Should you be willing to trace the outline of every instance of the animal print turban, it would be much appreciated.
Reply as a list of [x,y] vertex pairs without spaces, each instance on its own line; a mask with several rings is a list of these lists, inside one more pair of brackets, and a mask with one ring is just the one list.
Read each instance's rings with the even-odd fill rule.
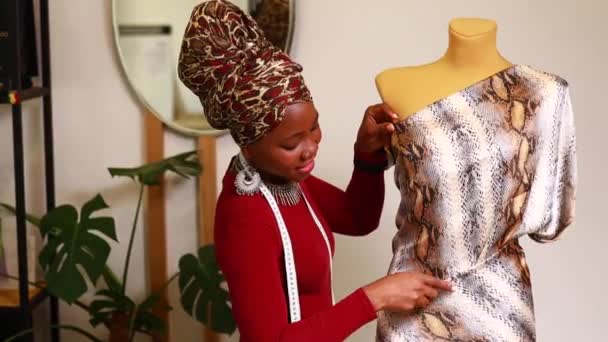
[[190,21],[186,29],[179,59],[178,71],[180,79],[191,91],[199,97],[204,108],[206,117],[211,126],[217,129],[229,129],[235,141],[241,146],[245,146],[258,140],[281,122],[288,105],[300,102],[311,102],[312,98],[301,75],[302,67],[291,60],[288,55],[272,45],[264,36],[262,31],[253,19],[234,4],[224,0],[212,0],[203,3],[194,8]]

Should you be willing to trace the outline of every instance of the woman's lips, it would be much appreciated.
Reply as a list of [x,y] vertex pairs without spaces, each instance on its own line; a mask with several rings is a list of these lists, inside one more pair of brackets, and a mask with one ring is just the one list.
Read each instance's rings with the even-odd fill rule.
[[298,168],[297,170],[300,172],[305,173],[310,173],[314,168],[315,164],[314,160],[311,160],[310,162],[303,166]]

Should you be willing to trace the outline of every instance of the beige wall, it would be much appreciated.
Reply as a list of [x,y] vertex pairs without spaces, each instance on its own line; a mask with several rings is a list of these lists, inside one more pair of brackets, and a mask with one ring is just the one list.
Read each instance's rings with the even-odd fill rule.
[[[525,242],[533,277],[539,341],[599,341],[606,338],[605,326],[608,304],[606,266],[608,233],[603,206],[608,187],[602,176],[607,165],[605,140],[608,118],[605,106],[608,48],[605,36],[608,32],[605,20],[608,9],[603,0],[554,1],[544,0],[487,1],[319,0],[299,0],[297,6],[298,14],[292,55],[305,66],[305,76],[315,98],[325,135],[315,174],[340,186],[347,184],[351,166],[353,139],[362,113],[367,105],[379,101],[373,83],[374,74],[387,67],[425,63],[439,57],[447,45],[447,22],[454,16],[477,16],[496,19],[499,24],[499,45],[503,54],[513,62],[530,65],[559,74],[571,83],[578,133],[579,166],[578,220],[559,242],[548,246]],[[83,1],[55,0],[51,3],[51,17],[58,200],[83,202],[98,192],[103,193],[117,218],[121,244],[111,254],[111,264],[119,270],[125,253],[128,230],[136,199],[136,188],[131,182],[111,180],[104,167],[136,165],[142,161],[143,139],[141,110],[123,79],[113,48],[109,1]],[[386,273],[391,255],[390,242],[395,231],[393,220],[399,197],[387,173],[388,191],[381,229],[366,238],[338,238],[335,284],[338,298]],[[180,255],[195,250],[194,191],[192,182],[172,181],[168,206],[170,270],[175,270]],[[11,200],[10,183],[10,124],[7,107],[0,107],[0,181],[0,200]],[[175,341],[190,341],[199,336],[199,327],[181,314],[178,301],[173,301],[178,313],[173,315]],[[167,131],[166,154],[194,149],[194,141]],[[136,271],[145,266],[144,231],[139,228],[132,262]],[[146,286],[145,272],[134,272],[130,278],[129,291],[143,298]],[[227,136],[219,141],[220,175],[235,147]],[[86,318],[78,309],[62,306],[63,322],[87,325]],[[348,341],[372,341],[375,326],[372,322]],[[36,105],[30,105],[27,126],[37,131]],[[81,341],[77,336],[65,334],[64,341]],[[27,148],[38,146],[40,142],[34,140]],[[32,161],[32,169],[41,166]]]

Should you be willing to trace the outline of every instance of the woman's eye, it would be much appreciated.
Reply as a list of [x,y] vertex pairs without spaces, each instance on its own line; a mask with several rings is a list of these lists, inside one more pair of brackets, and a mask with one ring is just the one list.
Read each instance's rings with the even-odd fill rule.
[[294,150],[297,146],[298,145],[284,145],[280,147],[286,150],[290,151]]

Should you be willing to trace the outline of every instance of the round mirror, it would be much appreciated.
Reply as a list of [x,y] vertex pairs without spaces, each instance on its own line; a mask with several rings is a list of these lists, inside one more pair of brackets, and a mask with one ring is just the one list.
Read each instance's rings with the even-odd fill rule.
[[[113,0],[112,9],[112,16],[116,48],[127,80],[137,96],[147,107],[154,114],[169,127],[190,135],[215,134],[220,132],[210,127],[204,116],[202,106],[198,98],[186,87],[182,84],[177,75],[177,62],[184,32],[193,9],[202,0]],[[291,44],[294,20],[295,0],[232,0],[232,2],[253,16],[273,44],[287,52]]]

